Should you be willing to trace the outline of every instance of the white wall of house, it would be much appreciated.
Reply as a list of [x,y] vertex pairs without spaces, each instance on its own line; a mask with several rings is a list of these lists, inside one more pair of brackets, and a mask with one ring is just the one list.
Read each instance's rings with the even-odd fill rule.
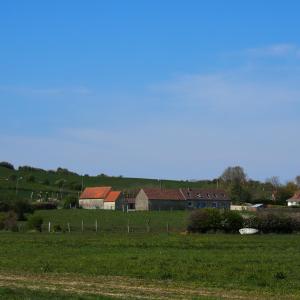
[[234,210],[239,211],[248,210],[249,207],[244,205],[230,205],[230,210]]
[[103,209],[104,207],[104,199],[80,199],[79,202],[79,204],[82,208],[87,209]]
[[115,202],[104,202],[104,209],[107,210],[115,210]]

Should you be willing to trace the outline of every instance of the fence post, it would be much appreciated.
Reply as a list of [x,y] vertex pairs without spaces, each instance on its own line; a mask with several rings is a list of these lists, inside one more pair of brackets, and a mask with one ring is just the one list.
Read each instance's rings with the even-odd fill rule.
[[67,223],[68,230],[69,234],[71,230],[70,227],[70,223]]
[[95,223],[95,231],[98,232],[98,223],[96,218]]
[[81,228],[82,233],[84,230],[84,223],[82,219]]
[[167,221],[167,233],[169,233],[169,223]]
[[149,234],[150,230],[150,219],[148,219],[147,224],[147,231]]
[[130,231],[130,225],[129,220],[128,218],[127,227],[127,232],[129,235]]
[[51,230],[51,222],[49,220],[48,227],[48,231],[50,234]]

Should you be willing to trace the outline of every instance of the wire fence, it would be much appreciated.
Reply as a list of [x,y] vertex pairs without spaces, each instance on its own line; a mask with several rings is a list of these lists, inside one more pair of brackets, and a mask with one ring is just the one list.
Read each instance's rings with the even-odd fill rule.
[[181,232],[185,230],[185,226],[177,226],[168,222],[157,224],[151,224],[150,222],[146,221],[144,225],[138,224],[134,224],[129,221],[123,224],[113,224],[101,223],[98,219],[93,222],[86,222],[82,220],[81,222],[66,222],[62,224],[58,224],[57,222],[47,222],[42,225],[42,232],[59,232],[70,233],[74,232],[91,233],[128,233],[126,234],[135,233],[160,233],[164,232],[166,233],[177,232]]

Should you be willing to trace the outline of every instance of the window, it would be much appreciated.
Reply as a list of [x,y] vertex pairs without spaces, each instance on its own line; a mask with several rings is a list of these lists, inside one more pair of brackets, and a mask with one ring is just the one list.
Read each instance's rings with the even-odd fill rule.
[[197,204],[197,208],[205,208],[206,207],[206,203],[204,202],[200,202]]
[[192,205],[193,207],[192,202],[188,202],[188,207],[192,207]]
[[213,202],[212,205],[213,208],[217,208],[217,203],[215,202]]

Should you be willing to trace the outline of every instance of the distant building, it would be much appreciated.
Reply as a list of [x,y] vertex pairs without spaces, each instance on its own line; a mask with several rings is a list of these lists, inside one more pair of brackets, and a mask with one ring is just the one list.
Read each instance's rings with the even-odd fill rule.
[[230,209],[230,200],[225,191],[220,189],[169,189],[149,188],[145,188],[140,190],[136,197],[135,202],[135,206],[136,210],[180,210],[202,208],[215,208]]
[[112,191],[112,187],[89,187],[84,190],[80,196],[79,203],[80,207],[84,208],[85,209],[98,209],[115,210],[116,208],[117,202],[122,201],[122,193],[119,191]]
[[293,196],[293,197],[287,200],[287,206],[300,206],[300,191],[297,191]]

